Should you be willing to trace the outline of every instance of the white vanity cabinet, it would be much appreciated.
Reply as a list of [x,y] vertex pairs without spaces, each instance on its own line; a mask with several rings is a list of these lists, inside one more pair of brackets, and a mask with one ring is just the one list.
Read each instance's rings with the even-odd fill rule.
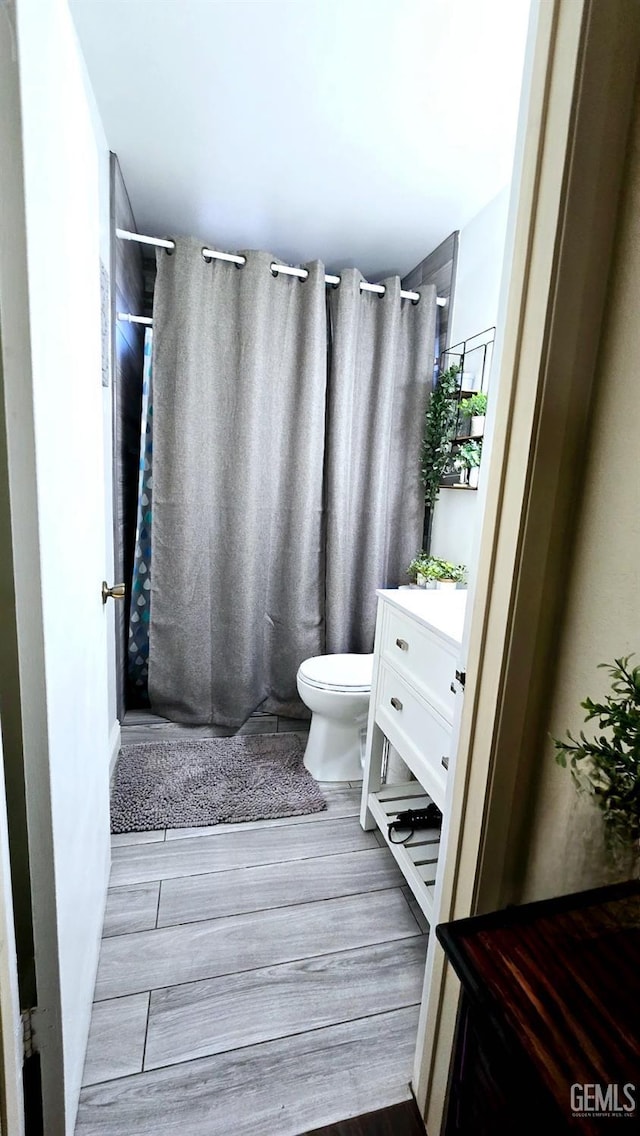
[[[439,829],[419,829],[403,844],[389,842],[388,823],[400,810],[425,807],[431,800],[444,812],[456,699],[461,697],[462,687],[456,682],[465,612],[466,590],[399,589],[379,591],[372,683],[362,795],[361,824],[366,830],[378,826],[430,924],[433,919],[434,892],[439,852]],[[400,784],[383,784],[389,742],[416,779]]]

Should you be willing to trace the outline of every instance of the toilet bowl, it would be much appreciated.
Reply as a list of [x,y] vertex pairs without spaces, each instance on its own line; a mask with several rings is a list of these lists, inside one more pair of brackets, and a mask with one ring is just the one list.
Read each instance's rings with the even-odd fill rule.
[[345,781],[361,779],[367,718],[371,687],[373,654],[337,654],[312,657],[302,663],[297,674],[297,687],[301,699],[312,712],[312,720],[304,760],[305,766],[318,781]]

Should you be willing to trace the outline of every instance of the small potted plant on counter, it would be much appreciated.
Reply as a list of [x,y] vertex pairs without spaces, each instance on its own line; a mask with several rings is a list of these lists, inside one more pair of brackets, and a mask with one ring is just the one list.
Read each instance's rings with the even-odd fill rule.
[[482,448],[481,441],[471,439],[460,445],[453,460],[454,467],[459,473],[459,483],[477,489]]
[[484,433],[485,420],[487,405],[487,395],[482,392],[478,392],[465,399],[460,402],[460,413],[463,418],[469,422],[468,431],[469,436],[474,437],[481,437]]
[[414,578],[418,587],[434,588],[436,586],[438,562],[434,558],[429,556],[426,552],[420,551],[417,555],[411,562],[407,570],[408,575]]
[[628,872],[636,873],[640,864],[640,667],[631,667],[630,656],[615,659],[613,664],[599,664],[611,677],[611,694],[606,695],[603,702],[597,703],[587,696],[580,706],[586,711],[585,722],[597,720],[598,735],[588,739],[582,729],[577,739],[569,732],[565,740],[553,739],[556,750],[556,760],[563,768],[568,765],[577,790],[589,794],[602,813],[605,842],[614,862],[621,863]]
[[456,589],[458,585],[464,583],[466,572],[466,566],[459,564],[457,565],[451,562],[439,559],[437,562],[437,587],[441,590],[452,590]]

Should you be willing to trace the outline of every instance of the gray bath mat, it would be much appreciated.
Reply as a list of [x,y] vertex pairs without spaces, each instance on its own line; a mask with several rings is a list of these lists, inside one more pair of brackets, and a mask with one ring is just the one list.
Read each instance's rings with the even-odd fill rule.
[[314,813],[326,809],[326,802],[316,782],[303,765],[303,744],[294,734],[266,734],[183,741],[169,741],[123,746],[118,760],[111,803],[111,829],[113,833],[214,825],[218,823],[260,820]]

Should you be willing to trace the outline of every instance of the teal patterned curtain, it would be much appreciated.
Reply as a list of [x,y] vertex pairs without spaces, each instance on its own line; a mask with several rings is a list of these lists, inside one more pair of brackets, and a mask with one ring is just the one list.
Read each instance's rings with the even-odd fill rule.
[[140,459],[138,489],[138,506],[133,575],[132,580],[128,648],[128,670],[131,687],[138,693],[140,702],[148,704],[148,674],[151,579],[152,485],[153,414],[152,391],[152,349],[153,333],[150,327],[145,331],[141,426]]

